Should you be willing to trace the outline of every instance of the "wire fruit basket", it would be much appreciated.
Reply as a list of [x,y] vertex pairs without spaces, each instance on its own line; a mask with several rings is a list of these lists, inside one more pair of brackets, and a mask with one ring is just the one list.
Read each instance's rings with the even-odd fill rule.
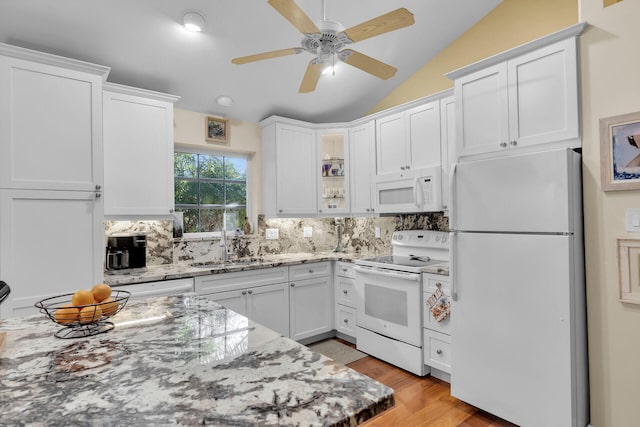
[[53,335],[60,339],[80,338],[104,333],[111,330],[116,326],[109,319],[123,309],[130,296],[130,292],[121,290],[113,291],[110,300],[79,306],[69,304],[74,293],[65,294],[47,298],[35,303],[35,307],[55,323],[63,326]]

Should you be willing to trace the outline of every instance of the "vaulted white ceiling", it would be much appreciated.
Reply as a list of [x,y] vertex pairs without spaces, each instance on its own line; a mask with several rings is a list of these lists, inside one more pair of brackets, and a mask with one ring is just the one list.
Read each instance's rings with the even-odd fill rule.
[[[299,46],[303,35],[264,0],[0,0],[0,42],[105,65],[112,68],[107,81],[181,96],[178,108],[243,120],[258,121],[274,114],[315,122],[349,121],[362,116],[378,102],[500,3],[502,0],[325,0],[326,18],[340,23],[348,28],[403,6],[414,14],[414,25],[353,44],[349,47],[398,68],[397,74],[389,80],[382,80],[341,62],[334,76],[322,76],[314,92],[305,94],[297,93],[307,65],[314,56],[304,53],[241,65],[231,64],[232,58]],[[207,25],[203,33],[189,33],[181,26],[183,13],[190,9],[198,10],[206,17]],[[315,23],[323,18],[322,0],[295,0]],[[215,102],[219,95],[230,96],[235,101],[231,107],[221,107]]]

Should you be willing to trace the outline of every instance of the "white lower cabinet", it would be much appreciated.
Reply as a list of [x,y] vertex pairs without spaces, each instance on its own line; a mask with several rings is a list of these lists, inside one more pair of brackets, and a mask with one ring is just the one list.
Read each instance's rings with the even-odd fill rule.
[[252,320],[278,332],[285,336],[289,336],[289,301],[288,268],[284,267],[270,268],[209,275],[195,278],[195,289],[196,293],[214,301],[233,311],[246,316]]
[[35,303],[45,298],[74,292],[80,289],[91,289],[93,285],[103,281],[104,228],[102,222],[102,200],[100,192],[32,190],[0,190],[0,279],[10,285],[11,293],[1,307],[0,318],[37,314]]
[[436,320],[432,315],[430,307],[427,302],[433,293],[439,288],[450,301],[451,298],[449,277],[438,275],[425,273],[423,276],[424,290],[423,295],[424,312],[423,321],[423,345],[424,364],[431,367],[431,375],[446,381],[450,382],[451,364],[451,315],[440,321]]
[[290,287],[290,337],[295,340],[300,340],[322,334],[333,330],[333,291],[330,261],[310,264],[304,264],[290,267],[290,276],[291,280]]
[[335,300],[335,328],[340,337],[349,341],[355,342],[356,332],[356,303],[355,272],[351,263],[337,261],[334,278]]

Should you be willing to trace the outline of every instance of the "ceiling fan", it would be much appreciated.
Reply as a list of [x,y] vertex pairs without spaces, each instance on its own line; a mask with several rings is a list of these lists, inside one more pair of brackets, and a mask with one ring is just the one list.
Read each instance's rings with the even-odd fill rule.
[[300,94],[314,91],[324,68],[335,64],[336,59],[382,79],[386,80],[394,76],[397,71],[394,67],[351,49],[343,49],[346,45],[403,28],[414,24],[413,14],[403,7],[347,29],[337,22],[328,20],[324,15],[324,0],[323,1],[323,19],[318,27],[299,6],[292,0],[268,0],[268,3],[304,35],[300,47],[284,49],[236,58],[231,61],[235,64],[242,64],[305,52],[308,52],[316,56],[309,63],[299,89]]

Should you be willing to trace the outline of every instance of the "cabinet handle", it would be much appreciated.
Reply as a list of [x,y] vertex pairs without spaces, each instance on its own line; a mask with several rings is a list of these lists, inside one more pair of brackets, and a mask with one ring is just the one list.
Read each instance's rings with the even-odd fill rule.
[[504,148],[507,147],[507,143],[505,142],[501,142],[500,145],[500,147]]
[[313,269],[309,269],[309,273],[311,274],[315,272],[314,271]]
[[322,209],[318,209],[320,210],[317,212],[322,213]]
[[247,291],[242,291],[241,293],[242,295],[246,295],[247,293]]
[[366,208],[366,212],[369,212],[371,210],[368,208]]
[[99,199],[101,197],[101,193],[96,193],[95,196],[96,199]]
[[101,185],[97,184],[96,186],[95,184],[95,189],[96,191],[100,191],[101,189]]
[[348,319],[345,318],[343,321],[346,325],[348,323]]
[[405,167],[403,166],[400,167],[401,170],[405,170]]
[[295,287],[295,283],[291,283],[290,286],[291,287]]
[[348,294],[348,291],[347,290],[343,290],[343,294],[346,295]]
[[517,141],[516,140],[512,140],[510,143],[511,146],[515,146],[517,145]]
[[252,294],[252,290],[250,290],[249,289],[248,294]]
[[347,268],[343,268],[342,271],[346,273],[348,270]]
[[279,213],[283,213],[283,209],[279,209],[278,213],[279,211]]
[[406,170],[410,170],[411,169],[410,165],[406,165],[408,166],[405,166]]
[[436,350],[436,352],[438,355],[442,355],[443,351],[441,349],[437,349],[439,350]]

